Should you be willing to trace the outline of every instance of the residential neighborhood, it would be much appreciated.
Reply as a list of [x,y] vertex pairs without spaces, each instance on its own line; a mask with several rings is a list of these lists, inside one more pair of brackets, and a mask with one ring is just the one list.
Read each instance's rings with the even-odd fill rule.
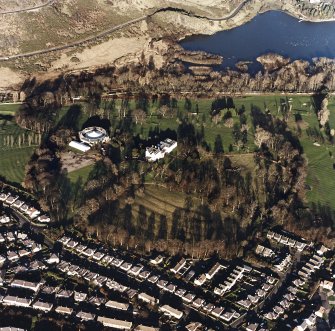
[[[77,233],[65,231],[55,242],[45,239],[39,231],[51,221],[46,215],[13,192],[1,192],[0,197],[2,204],[0,235],[0,259],[1,267],[0,298],[1,310],[4,314],[10,309],[24,309],[29,314],[38,318],[55,318],[71,323],[93,323],[96,329],[135,330],[160,330],[168,320],[173,329],[198,330],[271,330],[274,326],[294,330],[314,330],[319,323],[329,323],[327,318],[335,304],[334,287],[334,252],[321,243],[309,242],[298,236],[279,228],[268,230],[260,241],[255,243],[248,258],[228,260],[215,256],[200,260],[180,255],[170,257],[156,251],[148,256],[87,239]],[[2,330],[20,330],[19,325],[4,325]]]

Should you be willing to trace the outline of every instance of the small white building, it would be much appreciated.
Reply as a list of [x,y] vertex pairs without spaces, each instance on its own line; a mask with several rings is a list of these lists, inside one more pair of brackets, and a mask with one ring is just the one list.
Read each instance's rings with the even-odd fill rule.
[[198,286],[202,286],[207,280],[207,279],[205,274],[201,274],[198,278],[195,279],[194,284]]
[[82,311],[80,311],[76,316],[83,321],[90,321],[94,320],[95,316],[94,314]]
[[36,209],[32,207],[28,209],[26,213],[29,217],[31,219],[33,219],[40,215],[40,211],[39,211]]
[[46,215],[41,215],[43,216],[40,216],[37,218],[38,222],[43,223],[50,223],[51,220],[49,219],[51,218]]
[[172,272],[176,274],[180,272],[181,269],[185,266],[186,262],[186,261],[183,257],[177,264],[175,267],[170,269]]
[[29,307],[32,301],[30,298],[24,298],[7,295],[7,296],[4,297],[3,302],[2,300],[3,305],[13,306],[22,307]]
[[106,302],[105,306],[112,309],[127,311],[129,307],[129,304],[125,303],[121,303],[116,301],[108,300],[110,301]]
[[55,310],[57,313],[65,315],[71,315],[73,313],[73,309],[68,307],[62,306],[58,306]]

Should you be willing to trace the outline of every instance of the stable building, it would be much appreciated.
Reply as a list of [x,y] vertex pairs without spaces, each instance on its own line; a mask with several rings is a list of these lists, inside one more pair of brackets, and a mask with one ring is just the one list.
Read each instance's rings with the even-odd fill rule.
[[83,143],[75,141],[71,141],[69,144],[70,147],[80,151],[81,152],[85,153],[89,151],[91,148],[91,147]]

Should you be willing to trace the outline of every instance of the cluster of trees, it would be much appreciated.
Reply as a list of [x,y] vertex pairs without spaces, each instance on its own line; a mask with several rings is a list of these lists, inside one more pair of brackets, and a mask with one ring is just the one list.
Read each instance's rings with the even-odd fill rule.
[[40,145],[42,141],[42,133],[36,134],[33,132],[27,132],[20,134],[16,135],[16,134],[3,135],[1,144],[4,147],[16,147],[36,145]]
[[70,206],[69,203],[69,199],[71,192],[71,186],[66,174],[61,172],[61,165],[59,160],[52,149],[45,147],[41,147],[36,149],[30,161],[26,167],[26,174],[24,182],[24,187],[29,191],[34,193],[42,209],[46,211],[49,211],[52,217],[56,221],[62,221],[67,218]]

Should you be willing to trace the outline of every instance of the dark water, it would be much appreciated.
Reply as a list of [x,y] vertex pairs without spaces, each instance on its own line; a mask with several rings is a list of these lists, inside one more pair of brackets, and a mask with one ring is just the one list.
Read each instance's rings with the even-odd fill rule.
[[[233,68],[236,63],[240,61],[254,61],[259,56],[266,53],[272,52],[289,57],[293,60],[302,59],[310,61],[316,57],[322,57],[335,58],[335,22],[312,23],[308,22],[302,22],[282,12],[272,11],[257,16],[251,21],[239,27],[226,31],[219,32],[211,36],[200,36],[188,38],[180,43],[187,50],[199,50],[220,55],[224,57],[223,68],[229,67]],[[255,69],[258,67],[254,65],[250,69]]]

